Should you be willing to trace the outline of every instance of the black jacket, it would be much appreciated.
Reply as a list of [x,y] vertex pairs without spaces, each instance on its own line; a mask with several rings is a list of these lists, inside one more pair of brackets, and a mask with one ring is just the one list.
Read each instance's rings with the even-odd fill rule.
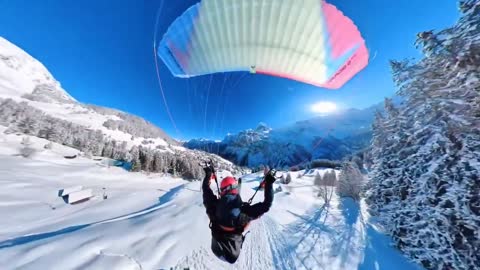
[[[212,251],[219,257],[223,256],[229,263],[234,263],[239,256],[241,247],[243,243],[244,238],[242,234],[245,227],[249,222],[258,218],[268,211],[272,205],[274,193],[272,183],[265,184],[265,196],[264,201],[253,205],[245,204],[241,199],[240,195],[233,197],[229,197],[225,196],[219,199],[214,194],[210,187],[211,174],[207,173],[202,183],[203,197],[203,201],[208,216],[211,222],[212,240]],[[220,209],[220,206],[231,205],[232,208],[240,208],[240,213],[237,218],[229,220],[219,220],[219,216],[218,211],[229,211],[226,209]],[[219,226],[221,225],[235,228],[235,231],[226,231]],[[220,203],[220,200],[227,200],[229,201]]]

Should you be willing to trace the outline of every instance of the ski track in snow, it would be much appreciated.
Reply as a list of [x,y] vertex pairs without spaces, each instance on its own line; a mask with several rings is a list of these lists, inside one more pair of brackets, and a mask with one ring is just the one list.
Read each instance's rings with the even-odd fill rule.
[[289,243],[288,243],[283,233],[279,230],[279,226],[269,217],[264,217],[264,223],[266,228],[266,232],[268,236],[268,242],[272,255],[274,269],[284,270],[293,269],[295,268],[294,259],[294,254],[292,254],[293,246]]
[[134,266],[135,264],[139,270],[142,270],[143,268],[139,262],[133,258],[125,254],[121,254],[111,253],[106,251],[100,250],[99,253],[99,255],[114,257],[119,257],[126,258],[132,262],[133,262]]
[[214,255],[209,246],[206,246],[194,251],[189,255],[181,260],[174,269],[182,269],[186,268],[203,270],[212,269],[238,270],[245,269],[274,269],[272,264],[271,255],[267,245],[262,245],[262,243],[268,243],[266,226],[260,219],[250,226],[250,232],[247,236],[243,246],[242,252],[236,263],[232,265],[225,262],[221,261]]

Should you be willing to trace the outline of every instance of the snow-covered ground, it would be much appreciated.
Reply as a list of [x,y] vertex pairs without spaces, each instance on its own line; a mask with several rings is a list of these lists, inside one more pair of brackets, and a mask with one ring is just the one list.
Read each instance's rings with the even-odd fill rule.
[[[164,269],[189,267],[193,269],[405,269],[418,269],[391,246],[389,239],[369,224],[363,203],[359,206],[351,200],[343,200],[334,195],[330,204],[326,206],[316,197],[317,191],[313,184],[313,177],[297,178],[297,173],[292,174],[292,182],[275,195],[274,204],[270,212],[251,224],[242,253],[236,264],[228,265],[216,259],[210,250],[210,233],[200,190],[200,182],[188,182],[178,179],[151,174],[129,173],[119,168],[98,166],[98,161],[81,158],[64,160],[63,155],[77,151],[56,144],[51,151],[40,148],[46,141],[33,139],[34,147],[44,150],[27,159],[16,155],[21,138],[14,135],[2,136],[0,140],[0,259],[1,269]],[[67,205],[56,195],[59,189],[77,185],[94,189],[95,196],[92,200],[76,205]],[[245,200],[249,198],[258,184],[259,175],[244,175],[241,193]],[[102,188],[106,189],[108,199],[102,200]],[[259,191],[255,201],[263,200],[263,192]]]

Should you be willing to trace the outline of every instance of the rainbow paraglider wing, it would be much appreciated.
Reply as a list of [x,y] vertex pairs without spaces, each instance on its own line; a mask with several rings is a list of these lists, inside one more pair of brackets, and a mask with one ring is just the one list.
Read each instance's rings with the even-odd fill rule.
[[361,70],[367,66],[369,57],[365,42],[355,24],[334,6],[320,0],[204,0],[190,8],[171,25],[159,45],[157,51],[158,55],[168,67],[174,76],[185,78],[221,72],[242,71],[288,78],[326,88],[336,89],[342,86]]

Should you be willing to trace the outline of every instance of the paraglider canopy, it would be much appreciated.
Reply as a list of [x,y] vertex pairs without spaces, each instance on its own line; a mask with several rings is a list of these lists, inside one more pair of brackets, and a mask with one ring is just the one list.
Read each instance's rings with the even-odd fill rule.
[[334,6],[322,0],[204,0],[190,8],[173,22],[159,44],[157,50],[158,55],[176,77],[186,78],[213,73],[239,71],[269,75],[287,78],[326,88],[336,89],[342,86],[368,64],[368,52],[363,38],[354,23]]

